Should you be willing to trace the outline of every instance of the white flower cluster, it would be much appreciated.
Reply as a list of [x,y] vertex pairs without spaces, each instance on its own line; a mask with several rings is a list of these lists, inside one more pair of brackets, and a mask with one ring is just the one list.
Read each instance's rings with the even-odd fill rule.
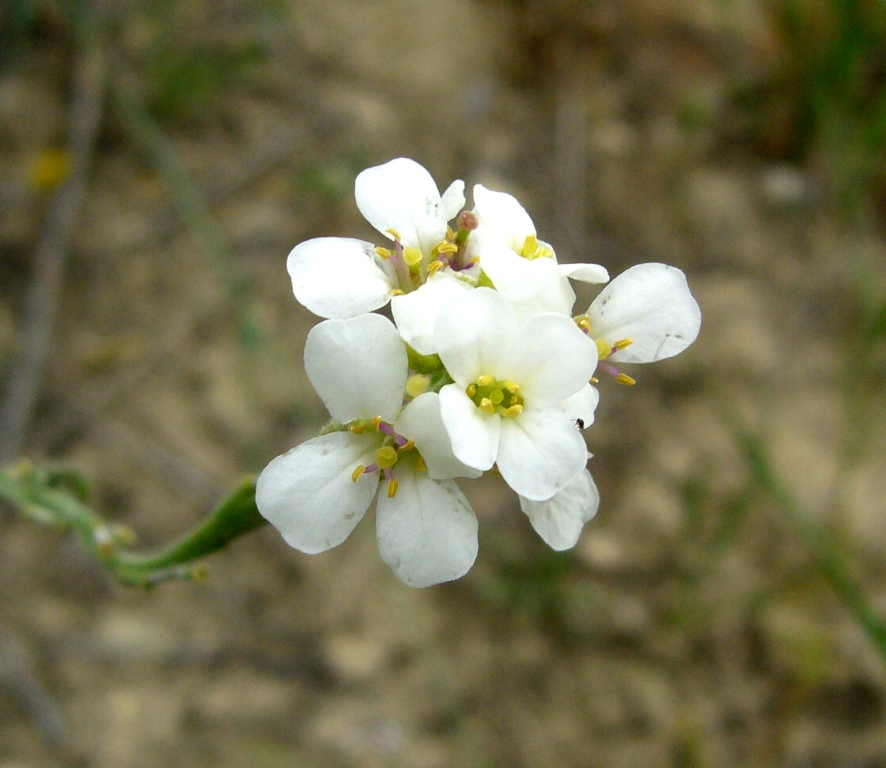
[[[475,478],[496,466],[539,535],[555,550],[571,548],[598,508],[599,494],[586,466],[589,456],[581,430],[592,424],[598,399],[596,372],[605,371],[627,385],[635,381],[614,369],[612,363],[649,363],[678,354],[696,339],[701,315],[681,270],[657,263],[634,266],[610,282],[605,268],[590,264],[558,264],[552,247],[537,239],[534,223],[514,197],[476,185],[473,211],[465,211],[464,182],[456,181],[441,195],[428,171],[403,157],[364,171],[356,178],[356,203],[369,223],[392,242],[383,248],[357,239],[325,237],[295,246],[286,263],[297,300],[324,319],[308,335],[304,356],[307,374],[334,419],[323,433],[273,460],[257,479],[257,507],[291,546],[309,554],[324,551],[344,541],[378,495],[376,527],[381,556],[403,582],[424,587],[457,578],[468,572],[477,555],[477,518],[454,479]],[[584,313],[573,316],[575,296],[568,279],[607,285]],[[372,312],[390,303],[394,322]]]

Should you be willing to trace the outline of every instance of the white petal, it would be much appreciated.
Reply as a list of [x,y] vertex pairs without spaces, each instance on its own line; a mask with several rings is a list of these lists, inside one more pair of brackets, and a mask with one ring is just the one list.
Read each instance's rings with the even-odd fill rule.
[[607,270],[603,266],[595,264],[579,263],[573,264],[561,264],[560,267],[562,273],[571,279],[591,284],[599,284],[609,282],[609,275]]
[[598,490],[589,472],[585,469],[577,475],[575,479],[549,500],[541,502],[520,498],[521,509],[528,516],[533,527],[538,534],[552,549],[560,551],[572,548],[577,542],[584,525],[596,514],[600,499]]
[[585,466],[587,459],[587,449],[583,438],[576,426],[563,412],[556,409],[537,410],[527,409],[515,418],[502,418],[497,464],[502,476],[511,488],[520,495],[532,500],[541,501],[548,499],[568,485]]
[[532,260],[524,258],[500,243],[491,242],[483,245],[480,254],[480,266],[492,281],[496,289],[514,305],[521,322],[539,314],[550,312],[570,315],[575,299],[575,294],[554,258],[543,257]]
[[558,408],[565,413],[573,421],[577,423],[580,429],[584,429],[592,425],[595,417],[595,410],[599,401],[599,392],[596,387],[588,383],[574,395],[571,396],[559,404]]
[[464,477],[475,478],[480,476],[482,472],[467,466],[458,460],[453,453],[450,439],[443,423],[440,411],[440,399],[438,393],[428,392],[418,396],[406,406],[396,422],[396,431],[405,437],[412,439],[425,462],[429,476],[436,480]]
[[379,447],[378,435],[355,435],[348,432],[337,432],[312,439],[273,460],[259,476],[256,487],[256,504],[261,514],[275,526],[289,545],[303,552],[312,554],[324,551],[343,542],[363,516],[378,488],[378,475],[364,475],[354,482],[350,476],[358,465],[367,465],[374,460],[374,450]]
[[593,336],[612,344],[621,339],[630,338],[633,344],[613,354],[608,360],[614,362],[641,363],[655,362],[678,354],[691,344],[698,335],[701,319],[700,308],[690,292],[684,273],[679,269],[662,264],[650,263],[635,266],[622,273],[606,286],[592,303],[588,312]]
[[393,500],[381,493],[377,505],[377,539],[381,557],[401,580],[412,587],[424,587],[459,578],[469,570],[476,558],[478,547],[477,533],[478,527],[477,519],[466,498],[452,481],[435,482],[424,473],[408,471],[397,473],[399,488]]
[[461,180],[456,180],[445,190],[441,197],[442,207],[442,214],[445,221],[449,221],[456,217],[464,207],[466,201],[464,193],[465,182]]
[[536,229],[530,217],[521,204],[510,194],[488,190],[482,185],[475,185],[473,193],[475,205],[475,212],[478,218],[478,226],[471,236],[478,246],[484,245],[488,242],[499,242],[513,251],[521,252],[527,237],[536,235]]
[[391,267],[378,257],[371,243],[349,238],[326,237],[309,240],[296,246],[290,253],[286,262],[296,299],[312,312],[324,318],[349,318],[382,307],[390,300],[393,289],[399,285]]
[[357,176],[355,183],[355,195],[358,208],[370,224],[384,235],[389,228],[401,235],[403,246],[419,247],[427,255],[432,247],[444,239],[446,232],[447,220],[440,194],[433,179],[426,169],[414,161],[406,158],[398,158],[381,165],[366,169]]
[[444,386],[439,394],[442,419],[450,439],[453,453],[459,460],[470,467],[483,471],[490,469],[495,462],[499,447],[499,440],[502,418],[497,414],[484,414],[470,399],[458,384]]
[[393,297],[391,305],[392,313],[403,340],[420,354],[427,355],[436,353],[434,342],[434,327],[439,310],[443,303],[449,299],[461,295],[471,287],[467,284],[445,271],[432,277],[414,292]]
[[464,388],[482,374],[497,375],[501,358],[517,330],[518,323],[515,309],[501,294],[488,288],[477,288],[443,303],[438,314],[434,334],[434,345],[450,376]]
[[305,345],[304,360],[307,374],[333,418],[346,423],[357,418],[373,418],[377,415],[390,422],[399,413],[404,396],[408,365],[405,347],[394,325],[386,318],[377,314],[367,314],[345,320],[328,320],[320,323],[309,332]]
[[555,406],[578,391],[587,384],[597,365],[597,346],[576,325],[572,319],[564,315],[545,314],[531,319],[521,327],[501,364],[507,376],[519,384],[528,407],[541,408]]

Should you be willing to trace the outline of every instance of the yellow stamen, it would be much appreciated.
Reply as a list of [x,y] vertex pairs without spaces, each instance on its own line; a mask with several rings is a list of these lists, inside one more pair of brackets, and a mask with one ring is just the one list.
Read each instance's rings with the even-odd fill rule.
[[456,233],[452,230],[451,226],[447,225],[447,231],[446,236],[447,240],[454,240],[456,236]]
[[469,398],[473,399],[476,394],[476,385],[472,383],[467,386],[465,391]]
[[414,266],[420,263],[423,257],[420,249],[411,246],[404,248],[403,255],[404,260],[409,267]]
[[380,424],[383,420],[381,416],[376,416],[372,421],[372,423],[376,430],[378,429]]
[[588,315],[584,315],[576,319],[577,326],[586,332],[590,332],[592,329],[589,319]]
[[595,339],[598,352],[598,357],[600,360],[604,360],[612,354],[613,350],[612,346],[602,339]]
[[384,260],[388,260],[389,258],[395,254],[390,250],[380,246],[378,246],[374,249],[378,256]]
[[365,428],[363,425],[354,423],[348,428],[352,433],[357,434],[364,434]]
[[416,374],[407,378],[406,387],[406,392],[409,396],[414,398],[427,391],[430,385],[429,377],[420,374]]
[[513,381],[509,380],[505,380],[502,385],[506,390],[512,394],[516,394],[519,390],[519,384]]
[[599,379],[595,377],[591,377],[591,378],[588,383],[595,384],[599,383]]
[[415,447],[414,440],[412,439],[408,439],[406,443],[402,446],[400,450],[407,451],[411,450]]
[[402,239],[400,235],[397,231],[392,228],[385,229],[385,234],[390,235],[392,240],[399,243]]
[[483,387],[488,386],[493,383],[494,380],[492,376],[488,375],[482,375],[477,378],[476,383],[478,386]]
[[426,466],[423,459],[420,455],[416,457],[416,467],[417,471],[422,472],[426,472]]
[[441,242],[437,247],[439,253],[456,253],[458,250],[458,246],[454,243]]
[[364,465],[358,465],[352,473],[351,477],[352,481],[356,483],[360,476],[365,472],[366,468]]
[[515,404],[505,410],[505,415],[513,417],[519,415],[523,409],[523,404]]
[[392,289],[391,294],[392,296],[405,295],[404,291],[398,288],[394,288],[396,289]]
[[629,338],[625,338],[617,341],[612,345],[614,351],[618,351],[627,347],[633,344],[633,339]]
[[392,479],[388,481],[387,494],[388,498],[394,498],[398,490],[399,484],[396,479]]
[[468,260],[467,265],[467,266],[471,266],[478,263],[480,258],[475,256]]
[[526,237],[522,248],[521,255],[525,258],[530,259],[534,258],[534,255],[539,248],[539,245],[536,237],[534,234]]
[[427,272],[429,277],[433,275],[443,267],[443,263],[439,261],[432,261],[428,266]]
[[636,384],[636,380],[629,376],[621,372],[616,378],[617,382],[626,386],[632,386]]
[[494,390],[489,394],[489,399],[493,404],[497,405],[501,403],[504,398],[504,394],[502,390]]
[[495,409],[494,405],[489,398],[483,398],[479,406],[480,410],[490,415],[494,413]]
[[382,446],[381,448],[377,449],[375,453],[376,463],[380,469],[386,469],[392,467],[397,462],[398,456],[396,449],[390,446]]

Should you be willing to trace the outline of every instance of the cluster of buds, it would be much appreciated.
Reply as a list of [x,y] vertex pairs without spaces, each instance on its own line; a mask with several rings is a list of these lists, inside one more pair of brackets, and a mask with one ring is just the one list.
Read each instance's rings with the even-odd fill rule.
[[[680,270],[658,263],[637,265],[610,281],[606,268],[593,264],[558,264],[553,247],[539,240],[531,218],[513,196],[475,185],[473,210],[465,212],[464,182],[456,181],[441,195],[429,173],[416,162],[402,158],[360,172],[354,184],[359,211],[389,242],[382,246],[356,239],[325,237],[302,242],[289,254],[287,266],[297,301],[324,319],[308,333],[304,357],[307,374],[334,420],[319,435],[273,460],[258,478],[256,505],[290,545],[306,553],[322,552],[344,541],[376,498],[377,538],[382,558],[402,581],[413,586],[427,586],[463,576],[477,555],[477,518],[455,479],[474,478],[494,469],[517,494],[521,508],[545,543],[560,551],[575,546],[585,523],[595,515],[600,498],[587,466],[589,456],[582,431],[592,425],[599,396],[597,377],[605,374],[628,386],[635,382],[615,365],[653,362],[678,354],[694,341],[700,328],[700,311]],[[576,297],[569,280],[606,285],[584,313],[573,314]],[[389,304],[393,320],[374,312]]]

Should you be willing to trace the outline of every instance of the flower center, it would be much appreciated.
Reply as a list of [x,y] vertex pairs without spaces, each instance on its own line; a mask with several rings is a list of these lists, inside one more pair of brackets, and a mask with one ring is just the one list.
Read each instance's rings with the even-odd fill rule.
[[383,443],[375,452],[375,462],[367,466],[359,465],[352,471],[351,480],[356,483],[362,475],[378,472],[387,482],[387,496],[392,499],[397,493],[399,483],[393,475],[393,469],[404,452],[414,452],[415,467],[420,471],[425,471],[425,465],[421,456],[415,448],[414,442],[395,431],[393,425],[383,421],[380,416],[372,420],[357,420],[351,423],[348,428],[353,434],[363,434],[367,429],[377,431],[383,435]]
[[491,375],[480,375],[477,380],[466,387],[466,393],[479,409],[489,415],[497,413],[501,416],[514,417],[522,412],[524,405],[524,398],[518,394],[520,385],[510,380],[495,380]]

